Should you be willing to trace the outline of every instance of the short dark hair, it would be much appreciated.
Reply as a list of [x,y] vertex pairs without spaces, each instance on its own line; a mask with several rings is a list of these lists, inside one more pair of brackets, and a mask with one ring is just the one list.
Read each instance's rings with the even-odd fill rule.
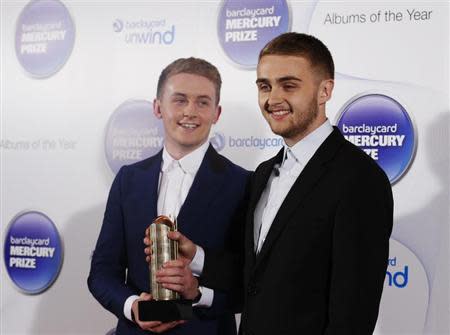
[[180,58],[174,61],[164,68],[159,77],[157,87],[157,97],[161,98],[164,88],[165,83],[171,76],[182,73],[194,74],[197,75],[202,76],[208,79],[214,84],[216,93],[216,102],[218,105],[220,98],[220,94],[221,86],[222,82],[220,74],[217,68],[206,60],[198,58],[191,57],[189,58]]
[[310,62],[311,66],[318,69],[329,78],[334,79],[334,64],[332,56],[329,50],[325,45],[325,44],[315,37],[310,35],[293,32],[289,32],[278,36],[267,43],[261,51],[258,60],[259,62],[263,56],[270,55],[285,55],[300,56],[305,58]]

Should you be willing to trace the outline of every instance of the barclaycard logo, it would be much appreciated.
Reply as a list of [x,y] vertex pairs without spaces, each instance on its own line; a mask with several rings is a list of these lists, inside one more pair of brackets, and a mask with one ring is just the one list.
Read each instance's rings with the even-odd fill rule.
[[51,286],[58,276],[62,263],[63,256],[62,243],[56,226],[49,217],[42,213],[37,211],[26,211],[18,214],[10,223],[5,237],[4,246],[4,255],[5,263],[9,277],[22,292],[28,294],[37,294],[42,292]]
[[225,139],[225,135],[219,132],[215,132],[213,136],[211,137],[210,142],[214,148],[216,150],[219,152],[224,149],[226,140]]
[[423,330],[427,319],[427,312],[430,300],[430,294],[428,278],[426,271],[418,257],[412,250],[393,238],[389,240],[389,256],[387,262],[387,267],[380,304],[378,321],[374,334],[423,334]]
[[116,109],[111,116],[107,126],[105,141],[105,153],[108,164],[113,172],[117,173],[122,166],[134,163],[154,155],[162,148],[164,137],[164,130],[162,122],[152,114],[153,107],[151,102],[144,100],[127,100]]
[[290,30],[290,12],[287,0],[267,1],[243,0],[224,0],[220,9],[218,18],[217,27],[218,40],[223,50],[228,58],[239,67],[250,68],[256,67],[259,52],[264,46],[269,41],[275,37]]
[[36,78],[47,78],[58,72],[68,60],[71,54],[75,41],[75,25],[69,12],[62,2],[58,0],[47,0],[43,1],[29,1],[20,14],[16,25],[15,40],[16,55],[19,62],[28,74]]
[[118,19],[116,19],[113,23],[113,30],[117,33],[121,32],[123,29],[124,25],[122,20]]
[[404,288],[408,286],[409,280],[409,265],[403,265],[401,266],[397,265],[397,257],[393,257],[388,260],[388,268],[386,272],[386,280],[385,278],[386,283],[389,287]]
[[149,19],[125,20],[118,18],[112,22],[113,31],[127,44],[134,45],[171,45],[175,42],[176,29],[175,25],[167,23],[165,19]]
[[403,105],[393,98],[384,94],[376,93],[363,93],[352,98],[342,108],[338,120],[337,125],[346,139],[355,145],[359,147],[378,163],[387,175],[392,184],[399,180],[406,172],[411,163],[414,156],[416,143],[416,136],[414,127],[411,117]]
[[221,151],[227,146],[230,148],[256,148],[262,150],[269,148],[280,148],[283,144],[283,139],[280,137],[257,137],[253,136],[245,137],[238,137],[226,136],[220,132],[215,132],[211,138],[210,137],[210,142],[217,151]]

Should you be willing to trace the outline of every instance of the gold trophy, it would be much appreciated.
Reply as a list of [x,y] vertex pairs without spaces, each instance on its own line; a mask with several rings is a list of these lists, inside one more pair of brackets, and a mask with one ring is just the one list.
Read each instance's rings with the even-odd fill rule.
[[177,230],[176,220],[173,220],[169,217],[161,215],[154,219],[149,228],[150,238],[152,242],[152,248],[151,261],[149,265],[150,279],[150,290],[153,300],[149,301],[139,301],[138,305],[139,313],[139,319],[142,321],[159,321],[166,322],[178,320],[187,320],[192,318],[192,301],[182,300],[177,292],[165,288],[156,281],[156,272],[161,268],[163,264],[171,260],[176,260],[178,256],[178,242],[168,239],[168,232]]

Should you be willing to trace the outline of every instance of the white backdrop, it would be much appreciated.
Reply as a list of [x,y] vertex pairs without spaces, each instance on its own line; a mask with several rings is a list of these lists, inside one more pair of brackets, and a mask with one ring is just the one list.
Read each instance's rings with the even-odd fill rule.
[[[137,101],[144,104],[153,100],[158,76],[163,67],[176,58],[194,56],[209,60],[219,68],[223,80],[222,99],[223,113],[211,136],[223,155],[251,170],[276,152],[280,141],[270,131],[258,110],[254,66],[242,64],[231,56],[237,52],[221,45],[223,22],[220,17],[236,6],[242,9],[259,5],[256,1],[97,1],[63,0],[69,16],[63,25],[72,20],[74,39],[70,45],[70,26],[66,26],[65,44],[49,58],[58,59],[66,52],[66,59],[52,71],[44,68],[45,59],[35,62],[24,59],[20,40],[31,21],[23,21],[28,1],[2,0],[1,5],[1,239],[3,255],[1,269],[1,334],[105,334],[115,326],[115,317],[100,306],[89,293],[86,284],[91,255],[101,224],[106,199],[114,174],[112,165],[121,163],[110,157],[108,138],[115,116],[126,113],[119,106]],[[396,281],[386,281],[376,334],[449,334],[449,328],[449,99],[449,1],[358,1],[287,1],[287,12],[282,7],[285,1],[260,1],[260,7],[279,9],[288,30],[308,33],[319,37],[330,49],[335,59],[336,81],[334,96],[327,108],[328,117],[335,125],[348,102],[361,95],[383,94],[400,103],[412,121],[415,146],[409,166],[393,185],[395,201],[395,218],[388,271]],[[8,252],[7,242],[17,214],[37,210],[50,218],[61,236],[63,261],[57,277],[49,288],[38,294],[28,294],[14,283],[6,259]],[[58,0],[37,0],[35,6],[42,8],[33,15],[41,15]],[[133,35],[151,31],[154,41],[140,42]],[[140,119],[136,118],[121,129],[130,135]],[[257,30],[259,39],[270,35],[270,28]],[[242,53],[257,54],[257,46],[249,51],[242,46]],[[19,51],[15,51],[16,36],[19,36]],[[148,111],[149,125],[152,116],[150,107]],[[158,34],[166,38],[159,43]]]

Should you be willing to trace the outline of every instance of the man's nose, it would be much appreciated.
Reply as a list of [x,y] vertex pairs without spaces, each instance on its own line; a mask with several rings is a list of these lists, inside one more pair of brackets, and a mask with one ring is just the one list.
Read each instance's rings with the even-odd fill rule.
[[281,90],[277,88],[272,88],[272,89],[269,93],[268,99],[267,101],[269,105],[275,105],[280,103],[283,102],[283,96]]
[[183,116],[186,117],[190,117],[188,118],[195,117],[197,114],[197,107],[195,103],[196,102],[189,102],[183,110]]

